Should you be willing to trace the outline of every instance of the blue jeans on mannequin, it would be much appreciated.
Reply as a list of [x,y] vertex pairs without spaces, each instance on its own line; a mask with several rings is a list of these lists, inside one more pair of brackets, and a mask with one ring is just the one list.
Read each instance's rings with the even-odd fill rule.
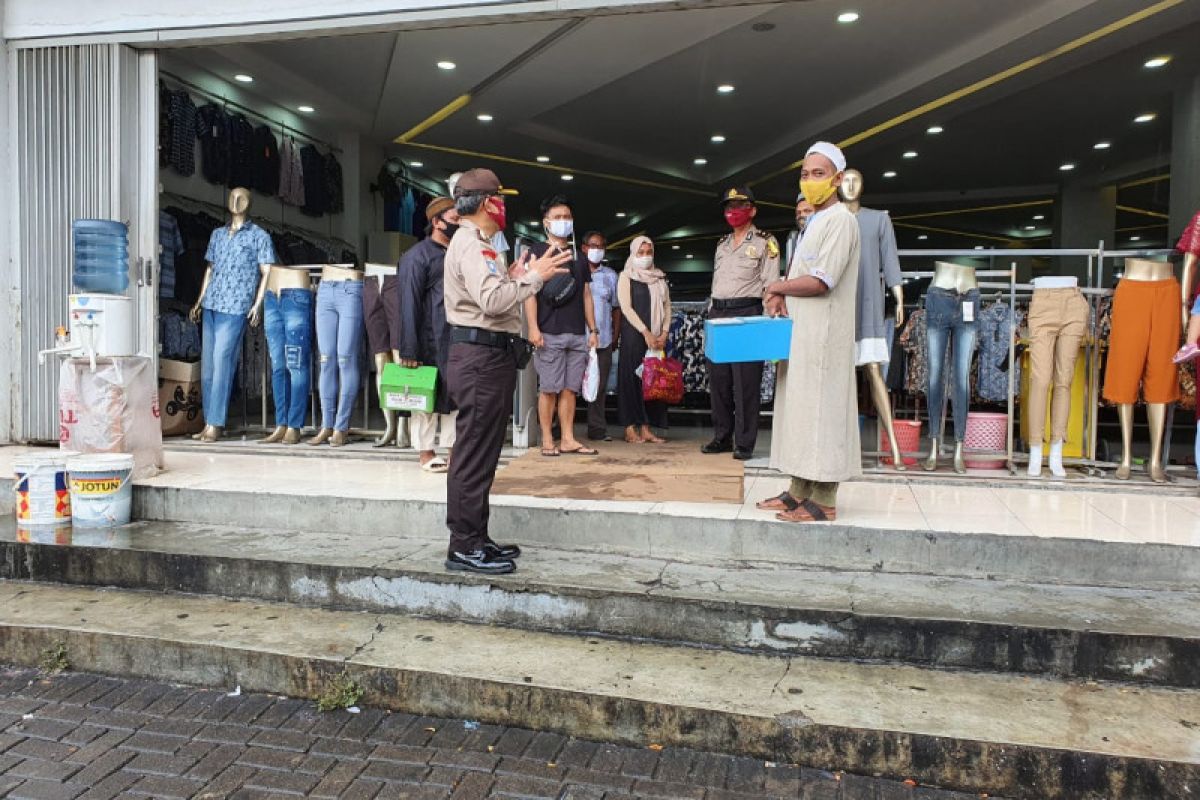
[[276,425],[296,429],[303,428],[308,408],[311,379],[311,361],[313,296],[309,289],[283,289],[278,296],[273,291],[267,291],[264,300],[264,324],[270,357]]
[[202,359],[201,382],[203,411],[206,425],[225,428],[234,377],[241,357],[241,344],[248,318],[242,314],[229,314],[204,308],[202,319]]
[[320,366],[319,389],[322,413],[322,428],[345,432],[349,429],[350,417],[361,380],[361,351],[364,332],[363,309],[363,281],[323,281],[318,286],[316,308],[316,327]]
[[[969,384],[971,359],[975,350],[980,306],[979,292],[976,288],[962,294],[932,286],[927,293],[925,299],[929,361],[927,394],[930,417],[930,437],[939,437],[942,410],[946,381],[945,371],[947,351],[952,345],[951,398],[955,438],[960,442],[964,440],[970,392]],[[970,322],[964,317],[964,306],[969,302],[971,306]]]

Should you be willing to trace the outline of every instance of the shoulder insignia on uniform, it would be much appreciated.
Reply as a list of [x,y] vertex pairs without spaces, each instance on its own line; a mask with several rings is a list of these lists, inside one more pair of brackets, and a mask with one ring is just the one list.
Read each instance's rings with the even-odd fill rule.
[[769,257],[776,258],[780,255],[780,249],[774,236],[769,236],[767,240],[767,252]]
[[498,254],[495,250],[488,248],[484,248],[481,252],[485,259],[496,259]]
[[494,275],[499,275],[499,270],[497,265],[495,261],[490,259],[486,259],[486,264],[490,273]]

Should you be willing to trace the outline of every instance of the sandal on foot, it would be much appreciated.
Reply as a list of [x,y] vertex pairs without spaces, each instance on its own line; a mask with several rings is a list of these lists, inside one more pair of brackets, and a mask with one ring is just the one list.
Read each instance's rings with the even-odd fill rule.
[[830,522],[836,520],[836,510],[831,508],[826,510],[811,500],[807,499],[800,503],[798,508],[776,514],[776,519],[781,521],[797,523],[818,522]]
[[785,491],[779,495],[760,502],[756,504],[756,509],[767,511],[792,511],[801,506],[800,501],[796,500],[789,492]]
[[581,445],[573,449],[560,451],[562,455],[571,455],[592,456],[599,455],[599,450]]
[[1185,345],[1173,356],[1173,363],[1177,364],[1191,360],[1200,355],[1200,346],[1191,343]]
[[553,448],[541,448],[541,455],[544,457],[559,457],[561,454],[558,448],[557,447]]
[[420,468],[424,471],[431,473],[437,473],[439,474],[448,472],[449,465],[445,460],[439,457],[435,457],[429,461],[421,464]]

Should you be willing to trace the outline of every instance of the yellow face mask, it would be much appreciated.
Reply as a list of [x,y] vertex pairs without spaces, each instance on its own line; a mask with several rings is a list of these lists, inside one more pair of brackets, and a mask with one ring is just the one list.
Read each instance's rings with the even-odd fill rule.
[[823,180],[813,181],[801,180],[799,185],[804,198],[813,206],[818,208],[830,199],[837,190],[833,183],[835,175]]

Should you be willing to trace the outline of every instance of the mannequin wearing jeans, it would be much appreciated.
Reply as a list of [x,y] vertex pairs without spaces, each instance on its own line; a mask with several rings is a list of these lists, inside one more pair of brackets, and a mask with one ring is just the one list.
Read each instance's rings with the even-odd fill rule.
[[953,361],[951,373],[952,384],[951,403],[955,437],[954,471],[962,475],[966,470],[963,458],[963,447],[969,398],[970,366],[976,343],[980,303],[974,267],[944,262],[936,262],[934,277],[925,299],[929,359],[927,396],[929,405],[931,450],[922,467],[927,471],[937,470],[940,448],[947,353],[951,351]]
[[360,353],[364,331],[363,318],[363,273],[347,265],[325,265],[317,292],[316,327],[320,367],[319,388],[322,416],[321,430],[307,443],[316,446],[327,442],[334,448],[347,443],[350,418],[361,377]]
[[233,381],[240,358],[241,344],[247,321],[254,327],[258,324],[270,267],[277,259],[268,234],[247,218],[252,198],[248,189],[235,187],[229,194],[227,206],[232,215],[229,224],[212,231],[206,255],[207,266],[198,299],[190,314],[191,321],[202,324],[202,399],[206,427],[192,438],[205,442],[216,442],[224,431]]
[[299,442],[308,407],[311,378],[311,357],[313,298],[307,267],[295,268],[275,266],[269,272],[264,307],[264,322],[271,364],[272,389],[275,406],[276,429],[263,442],[293,445]]

